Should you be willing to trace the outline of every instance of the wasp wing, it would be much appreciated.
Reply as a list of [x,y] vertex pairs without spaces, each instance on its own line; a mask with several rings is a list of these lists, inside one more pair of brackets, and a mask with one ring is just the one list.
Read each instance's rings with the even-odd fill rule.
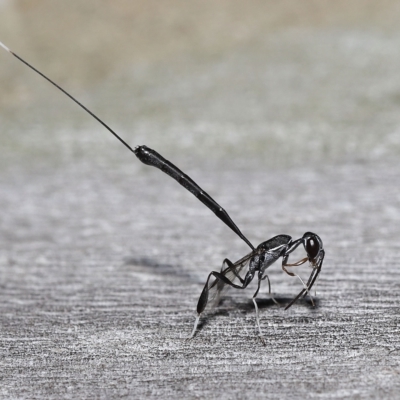
[[[234,282],[238,278],[242,284],[243,282],[243,278],[241,275],[242,271],[247,267],[251,259],[255,252],[253,251],[234,263],[229,262],[229,260],[225,260],[221,269],[221,274],[223,274],[229,281]],[[211,307],[212,308],[218,305],[221,295],[225,288],[229,285],[220,279],[215,278],[212,282],[209,283],[209,297],[208,301]],[[227,267],[224,266],[227,265]]]

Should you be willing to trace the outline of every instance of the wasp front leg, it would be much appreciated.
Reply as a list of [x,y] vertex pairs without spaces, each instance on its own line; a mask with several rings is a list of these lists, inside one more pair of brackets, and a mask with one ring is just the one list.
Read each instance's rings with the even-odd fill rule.
[[[285,309],[285,310],[289,308],[299,297],[304,294],[308,294],[310,298],[312,305],[315,306],[315,304],[311,295],[309,291],[312,287],[308,284],[306,285],[302,278],[297,274],[293,272],[288,271],[285,267],[292,267],[299,266],[310,260],[309,259],[308,256],[304,258],[295,263],[290,264],[287,262],[290,254],[286,254],[283,259],[282,262],[282,268],[288,275],[292,276],[296,276],[301,282],[304,288],[299,294]],[[310,282],[311,277],[310,275],[309,282]]]

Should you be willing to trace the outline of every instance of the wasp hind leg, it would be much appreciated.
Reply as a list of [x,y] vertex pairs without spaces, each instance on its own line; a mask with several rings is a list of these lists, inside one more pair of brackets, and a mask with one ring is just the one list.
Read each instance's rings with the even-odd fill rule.
[[219,272],[212,271],[209,275],[202,292],[199,298],[197,306],[197,312],[198,314],[196,318],[192,332],[188,339],[190,339],[194,337],[201,315],[207,306],[209,294],[209,281],[212,276],[216,278],[217,280],[229,285],[237,289],[245,289],[248,285],[252,279],[252,275],[247,274],[245,279],[241,282],[243,286],[236,285],[223,274]]

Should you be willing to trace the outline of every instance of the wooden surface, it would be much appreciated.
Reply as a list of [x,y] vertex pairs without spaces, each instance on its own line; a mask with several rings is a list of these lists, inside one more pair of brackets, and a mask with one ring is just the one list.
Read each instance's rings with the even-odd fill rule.
[[[147,144],[178,165],[223,206],[254,245],[280,233],[299,238],[306,230],[318,233],[324,242],[326,257],[317,287],[316,308],[302,300],[287,311],[283,309],[302,288],[298,280],[283,273],[278,262],[269,269],[273,292],[280,306],[270,300],[265,282],[258,297],[266,347],[258,340],[252,297],[256,283],[244,291],[228,289],[220,305],[203,317],[195,338],[185,341],[192,329],[197,301],[210,270],[219,270],[225,256],[234,261],[246,254],[249,248],[194,197],[160,171],[143,165],[93,120],[3,51],[0,56],[0,365],[0,399],[214,398],[222,399],[297,398],[338,399],[347,398],[398,398],[400,383],[399,289],[400,219],[399,164],[400,146],[398,2],[387,1],[376,12],[374,2],[336,2],[332,9],[307,2],[309,8],[294,12],[295,2],[285,2],[282,10],[259,12],[255,0],[242,13],[233,8],[213,9],[213,2],[205,2],[201,14],[190,8],[170,9],[167,29],[163,24],[131,33],[141,48],[124,39],[131,27],[147,27],[154,17],[133,24],[102,6],[87,6],[100,11],[94,15],[76,6],[75,14],[39,0],[31,7],[24,1],[0,3],[2,19],[10,22],[0,24],[1,40],[44,72],[50,71],[132,145]],[[70,37],[68,28],[57,30],[53,23],[63,20],[78,30]],[[99,28],[114,38],[110,55],[110,44],[97,34]],[[91,14],[87,25],[79,23],[81,16]],[[107,61],[97,68],[99,51]],[[302,267],[299,274],[307,278],[311,270]],[[299,247],[292,259],[305,256]],[[186,32],[183,42],[173,40]],[[140,15],[154,15],[147,9]]]
[[[1,249],[1,394],[3,398],[59,397],[72,398],[112,397],[257,398],[292,398],[395,397],[399,390],[400,352],[389,352],[399,348],[399,203],[396,182],[400,170],[395,165],[326,167],[317,172],[306,168],[266,174],[261,171],[223,170],[214,178],[212,169],[194,170],[192,175],[220,199],[255,244],[277,233],[287,233],[297,237],[310,228],[319,233],[324,241],[327,254],[319,282],[316,309],[303,300],[285,312],[282,308],[302,288],[297,281],[285,275],[277,264],[271,268],[272,287],[282,307],[274,305],[268,297],[265,285],[259,297],[261,324],[268,344],[264,347],[256,337],[255,316],[250,297],[255,289],[254,285],[245,291],[228,291],[222,304],[202,320],[201,326],[193,341],[184,341],[192,328],[195,306],[208,272],[219,267],[223,257],[239,258],[249,249],[189,194],[155,170],[145,171],[133,177],[110,174],[104,176],[83,164],[66,170],[31,174],[12,173],[1,181],[2,236]],[[234,183],[247,180],[245,189]],[[264,192],[264,187],[275,188],[269,195]],[[17,190],[24,198],[15,198]]]

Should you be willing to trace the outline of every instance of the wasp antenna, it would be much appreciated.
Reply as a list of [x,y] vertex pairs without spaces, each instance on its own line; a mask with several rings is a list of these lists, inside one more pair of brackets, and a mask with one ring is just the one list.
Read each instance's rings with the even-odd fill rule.
[[134,153],[134,150],[115,132],[111,128],[92,112],[61,87],[56,83],[49,78],[26,61],[12,51],[1,42],[0,41],[0,46],[2,47],[16,58],[27,66],[45,79],[53,85],[67,96],[73,101],[77,104],[89,114],[102,125],[122,143],[126,147],[132,152]]
[[11,53],[12,53],[9,48],[7,48],[1,41],[0,44],[1,48],[2,47],[7,51]]

